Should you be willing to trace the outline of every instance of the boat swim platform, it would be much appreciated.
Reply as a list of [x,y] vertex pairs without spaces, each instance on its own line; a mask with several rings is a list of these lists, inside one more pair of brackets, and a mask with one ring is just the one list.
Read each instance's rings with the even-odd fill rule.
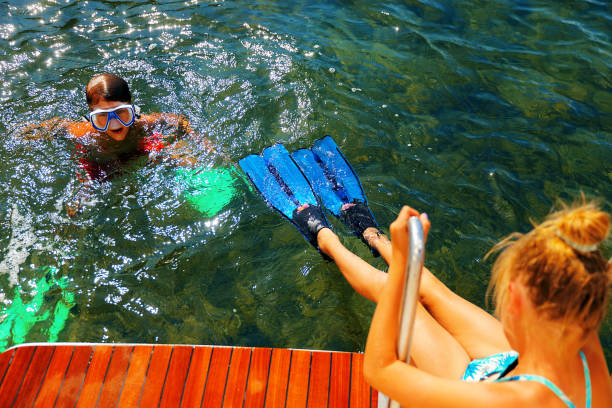
[[287,349],[188,345],[166,345],[91,343],[32,343],[15,346],[0,354],[0,408],[9,407],[201,407],[209,408],[224,407],[290,408],[311,407],[378,407],[378,393],[365,382],[363,375],[363,354],[359,353]]

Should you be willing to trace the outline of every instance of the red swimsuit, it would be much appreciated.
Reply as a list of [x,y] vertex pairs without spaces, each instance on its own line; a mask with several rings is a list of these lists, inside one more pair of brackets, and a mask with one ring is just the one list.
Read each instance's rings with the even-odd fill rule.
[[75,146],[76,152],[79,156],[78,161],[80,168],[84,169],[91,180],[97,180],[102,181],[107,180],[117,175],[121,174],[120,169],[123,164],[134,158],[144,156],[154,152],[159,152],[168,146],[168,143],[164,141],[161,133],[154,133],[139,140],[137,150],[120,156],[116,159],[103,162],[99,162],[91,160],[87,157],[88,150],[86,146],[77,142]]

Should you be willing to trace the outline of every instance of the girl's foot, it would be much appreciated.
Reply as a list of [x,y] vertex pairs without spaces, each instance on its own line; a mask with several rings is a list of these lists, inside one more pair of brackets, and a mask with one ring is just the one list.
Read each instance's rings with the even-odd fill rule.
[[345,204],[341,207],[340,216],[340,220],[357,236],[365,243],[369,246],[374,256],[379,256],[378,250],[371,244],[369,239],[365,235],[366,230],[374,230],[378,233],[377,225],[368,207],[365,203],[357,201]]
[[292,220],[293,222],[306,238],[314,247],[318,249],[317,236],[320,230],[324,228],[329,228],[329,225],[320,207],[308,204],[304,204],[293,211],[293,216]]

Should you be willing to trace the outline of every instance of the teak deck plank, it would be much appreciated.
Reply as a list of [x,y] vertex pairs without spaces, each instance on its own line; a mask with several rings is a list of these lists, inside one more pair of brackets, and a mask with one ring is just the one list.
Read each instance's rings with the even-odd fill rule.
[[331,375],[329,397],[329,408],[345,407],[349,407],[349,390],[350,380],[351,358],[351,353],[333,353],[332,358]]
[[[73,354],[76,347],[68,347],[54,347],[54,352],[47,370],[42,386],[39,391],[35,401],[34,407],[52,407],[56,400],[62,383]],[[30,402],[22,401],[24,406],[31,406]]]
[[[38,347],[35,351],[18,393],[19,395],[19,405],[31,407],[35,400],[54,352],[54,348],[42,347]],[[0,394],[3,400],[5,395]],[[7,400],[10,407],[10,401]]]
[[174,348],[164,387],[160,404],[160,407],[175,407],[179,406],[183,392],[191,358],[194,347],[192,346],[177,346],[174,346]]
[[[58,407],[74,407],[78,399],[80,391],[84,381],[93,352],[93,346],[87,345],[78,345],[75,349],[70,362],[58,397],[55,406]],[[61,347],[70,347],[68,346],[58,346]]]
[[145,408],[158,406],[160,399],[163,386],[165,382],[173,347],[168,345],[156,345],[153,349],[150,364],[146,376],[143,392],[138,406]]
[[2,383],[4,382],[4,378],[9,367],[9,365],[13,359],[13,355],[15,355],[15,349],[11,349],[13,350],[8,350],[1,354],[0,355],[0,387],[2,387]]
[[371,399],[370,407],[374,407],[374,408],[378,407],[378,391],[370,387],[370,391]]
[[196,347],[193,352],[186,381],[181,404],[181,408],[185,408],[200,407],[202,400],[213,348],[211,347]]
[[88,407],[93,407],[97,402],[111,358],[115,347],[111,345],[96,345],[93,354],[77,403],[77,408]]
[[126,375],[117,406],[120,408],[125,407],[134,407],[138,405],[150,360],[152,355],[153,347],[146,345],[141,346],[135,346],[130,360]]
[[168,345],[126,345],[56,344],[21,345],[0,354],[0,407],[139,407],[204,407],[208,408],[229,407],[260,408],[289,407],[293,408],[318,407],[377,407],[379,393],[370,387],[363,378],[363,354],[353,353],[259,348]]
[[270,348],[255,348],[252,352],[249,376],[246,388],[244,407],[255,408],[263,408],[264,404],[272,351]]
[[309,378],[312,352],[299,350],[294,350],[292,354],[286,405],[288,407],[305,408],[307,403]]
[[15,354],[16,349],[12,349],[0,354],[0,387],[1,387],[5,377],[5,375],[8,369],[14,354]]
[[233,349],[227,380],[225,387],[225,395],[222,406],[225,408],[238,407],[242,407],[244,398],[246,385],[249,372],[252,348],[246,348],[238,347]]
[[112,407],[116,406],[120,396],[121,391],[123,387],[133,349],[133,346],[121,345],[116,345],[112,358],[110,362],[103,386],[101,390],[97,405],[99,407]]
[[29,347],[27,348],[18,348],[8,369],[5,376],[5,379],[0,387],[0,394],[5,401],[14,401],[26,374],[34,353],[37,347]]
[[202,407],[210,408],[221,407],[223,400],[229,365],[232,353],[232,348],[222,347],[215,347],[212,354],[211,361],[205,388],[204,397],[202,403]]
[[350,389],[350,402],[351,406],[366,406],[370,401],[370,388],[363,375],[363,354],[352,354]]
[[313,352],[312,357],[310,373],[310,379],[308,393],[308,407],[314,408],[323,407],[327,407],[329,390],[331,362],[331,352]]
[[287,385],[292,351],[285,349],[273,349],[268,380],[268,384],[266,394],[265,407],[268,408],[285,407]]

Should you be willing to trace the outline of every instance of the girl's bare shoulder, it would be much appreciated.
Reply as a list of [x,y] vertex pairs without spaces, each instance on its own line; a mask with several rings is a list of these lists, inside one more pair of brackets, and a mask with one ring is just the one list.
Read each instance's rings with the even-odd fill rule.
[[593,407],[608,407],[612,406],[612,378],[609,371],[598,334],[594,333],[588,337],[583,349],[586,358],[588,363],[591,378],[592,388],[592,397]]

